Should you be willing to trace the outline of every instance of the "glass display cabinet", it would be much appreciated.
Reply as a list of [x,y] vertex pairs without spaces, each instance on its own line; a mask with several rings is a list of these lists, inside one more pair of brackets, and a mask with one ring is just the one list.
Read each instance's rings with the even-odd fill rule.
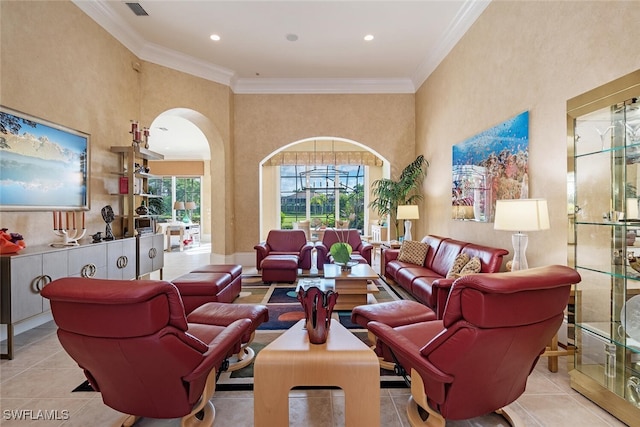
[[574,338],[577,349],[573,368],[570,372],[572,387],[627,424],[636,425],[640,419],[640,219],[638,204],[640,181],[640,70],[567,101],[568,139],[568,191],[570,235],[569,240],[569,263],[582,275],[582,282],[576,286]]

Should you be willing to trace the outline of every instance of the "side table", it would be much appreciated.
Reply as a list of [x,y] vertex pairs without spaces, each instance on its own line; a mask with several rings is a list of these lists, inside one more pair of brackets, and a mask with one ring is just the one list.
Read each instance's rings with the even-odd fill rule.
[[304,318],[259,352],[254,363],[254,427],[289,427],[289,391],[295,386],[338,386],[345,392],[345,427],[380,426],[380,371],[378,359],[371,349],[336,320],[332,320],[327,343],[316,345],[309,343]]

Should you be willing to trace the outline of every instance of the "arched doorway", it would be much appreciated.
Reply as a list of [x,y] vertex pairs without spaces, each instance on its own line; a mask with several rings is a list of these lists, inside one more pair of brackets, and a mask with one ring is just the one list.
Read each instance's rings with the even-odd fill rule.
[[204,115],[194,110],[183,108],[174,108],[160,114],[152,121],[149,142],[150,149],[163,154],[165,158],[164,162],[174,162],[184,173],[185,169],[198,163],[202,164],[201,201],[200,209],[202,234],[211,236],[211,262],[223,262],[226,258],[226,248],[233,247],[233,242],[228,242],[232,237],[224,220],[229,191],[226,185],[216,186],[215,191],[212,187],[212,182],[226,183],[225,147],[220,133],[213,123]]
[[[370,185],[374,180],[390,176],[390,163],[378,153],[366,146],[356,141],[338,137],[314,137],[292,142],[271,153],[260,162],[259,169],[260,193],[260,236],[264,239],[270,229],[289,228],[292,210],[295,217],[303,215],[307,218],[319,218],[312,205],[312,201],[325,194],[329,200],[325,200],[329,208],[321,212],[325,226],[334,226],[334,221],[355,215],[357,227],[362,230],[363,234],[368,234],[370,221],[378,219],[376,215],[368,209]],[[363,199],[360,203],[363,208],[362,217],[355,211],[343,209],[349,193],[354,187],[353,177],[349,178],[349,171],[359,166],[363,169],[362,186]],[[292,204],[288,202],[288,197],[295,197],[299,206],[292,209]],[[289,177],[283,177],[285,169],[289,169]],[[323,185],[315,184],[313,179],[322,181]],[[296,179],[297,184],[287,184],[287,180],[292,182]],[[324,186],[323,191],[315,191]],[[304,213],[301,211],[304,203]],[[287,209],[282,209],[287,204]]]

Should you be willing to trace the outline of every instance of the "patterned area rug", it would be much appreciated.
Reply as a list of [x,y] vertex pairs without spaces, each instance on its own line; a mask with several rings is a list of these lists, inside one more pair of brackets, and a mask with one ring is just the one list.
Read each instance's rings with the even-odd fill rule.
[[[243,277],[242,290],[240,297],[236,299],[233,303],[244,303],[265,304],[269,310],[269,321],[261,325],[256,332],[254,340],[251,346],[256,353],[305,316],[295,294],[295,285],[287,284],[277,284],[264,285],[259,277]],[[217,390],[253,390],[253,363],[248,366],[232,373],[223,372],[218,380],[217,385]],[[358,325],[351,323],[351,311],[334,311],[333,317],[337,319],[356,336],[369,346],[367,331]],[[403,299],[404,295],[386,283],[382,279],[378,279],[376,284],[380,292],[375,295],[376,302],[382,302]],[[402,377],[397,375],[392,371],[380,369],[381,387],[386,388],[403,388],[407,387]]]
[[[257,330],[285,330],[293,326],[296,322],[304,317],[304,313],[295,293],[295,285],[287,284],[278,284],[264,285],[258,277],[243,278],[241,295],[233,303],[241,303],[264,304],[269,308],[269,321],[261,325]],[[393,289],[380,278],[376,284],[380,291],[374,295],[377,302],[383,302],[401,299]],[[350,321],[350,311],[337,311],[333,313],[347,329],[361,328]]]

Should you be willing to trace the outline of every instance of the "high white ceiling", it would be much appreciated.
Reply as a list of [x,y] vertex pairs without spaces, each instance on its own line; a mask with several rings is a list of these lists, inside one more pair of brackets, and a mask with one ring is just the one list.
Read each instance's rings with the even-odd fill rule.
[[[414,93],[449,52],[487,6],[491,0],[439,0],[388,1],[292,0],[287,1],[141,0],[137,2],[149,16],[136,16],[123,0],[73,0],[75,4],[141,59],[230,86],[235,93]],[[212,33],[221,36],[219,41],[210,40]],[[368,33],[375,37],[370,42],[363,39]],[[172,128],[162,135],[171,139]]]

